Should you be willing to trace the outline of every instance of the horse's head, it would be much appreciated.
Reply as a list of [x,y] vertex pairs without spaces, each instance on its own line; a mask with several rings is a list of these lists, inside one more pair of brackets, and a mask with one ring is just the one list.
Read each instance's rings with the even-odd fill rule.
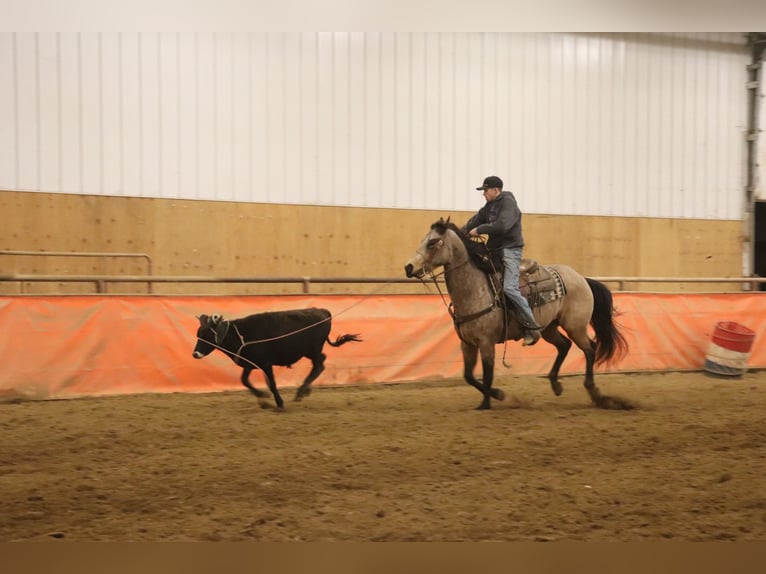
[[430,230],[421,243],[415,254],[404,267],[407,278],[415,277],[419,279],[436,267],[450,263],[454,253],[444,244],[450,241],[449,230],[459,234],[458,228],[447,217],[447,221],[441,218],[431,226]]

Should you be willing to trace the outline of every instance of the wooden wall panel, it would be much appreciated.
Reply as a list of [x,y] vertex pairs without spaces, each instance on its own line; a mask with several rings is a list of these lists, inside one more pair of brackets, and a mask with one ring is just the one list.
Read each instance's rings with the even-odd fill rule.
[[[402,269],[433,221],[448,214],[461,225],[470,216],[470,212],[324,207],[145,198],[115,197],[0,191],[0,212],[4,213],[0,234],[0,250],[141,252],[152,256],[155,275],[236,276],[271,277],[286,276],[337,277],[402,277]],[[527,214],[523,217],[527,246],[525,255],[546,263],[565,263],[590,276],[739,276],[741,272],[741,221],[732,221],[537,215]],[[55,274],[144,274],[143,260],[55,258],[0,256],[1,274],[24,273]],[[157,284],[155,293],[299,293],[300,285]],[[733,285],[647,284],[629,287],[634,290],[691,291],[736,290]],[[22,286],[27,293],[93,292],[93,285],[32,283]],[[312,291],[330,293],[369,293],[381,286],[329,284],[312,286]],[[111,292],[145,293],[144,283],[111,285]],[[20,293],[19,284],[2,282],[1,293]],[[389,285],[384,293],[412,292],[412,287]]]

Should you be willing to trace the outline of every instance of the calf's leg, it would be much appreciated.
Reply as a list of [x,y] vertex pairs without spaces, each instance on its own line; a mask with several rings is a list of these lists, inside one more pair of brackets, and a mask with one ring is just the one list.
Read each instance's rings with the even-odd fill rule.
[[251,368],[244,368],[241,376],[241,380],[242,384],[252,392],[256,397],[261,398],[267,398],[268,396],[266,392],[256,389],[249,381],[249,376],[253,369]]
[[268,386],[275,400],[277,408],[282,409],[284,404],[283,400],[278,392],[274,377],[272,365],[263,365],[262,370],[266,379]]
[[324,363],[326,358],[325,354],[320,352],[318,356],[314,358],[311,358],[312,362],[312,369],[297,391],[294,400],[299,402],[303,397],[311,395],[311,384],[325,369]]
[[269,398],[267,393],[256,388],[251,384],[249,380],[249,376],[253,369],[251,368],[244,368],[241,377],[241,381],[244,386],[252,393],[257,397],[262,408],[268,407],[268,404],[264,402],[263,398],[264,399]]

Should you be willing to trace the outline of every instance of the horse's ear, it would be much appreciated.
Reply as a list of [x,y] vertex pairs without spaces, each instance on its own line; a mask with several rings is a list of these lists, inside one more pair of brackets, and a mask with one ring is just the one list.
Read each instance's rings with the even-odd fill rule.
[[448,216],[446,222],[445,220],[445,225],[448,225],[450,222],[451,216]]

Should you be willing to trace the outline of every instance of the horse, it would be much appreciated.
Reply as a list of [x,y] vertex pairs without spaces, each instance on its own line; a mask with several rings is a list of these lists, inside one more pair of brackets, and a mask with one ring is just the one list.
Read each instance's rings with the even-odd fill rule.
[[[524,331],[515,314],[505,312],[510,306],[503,293],[501,284],[502,270],[496,271],[502,263],[495,263],[484,244],[471,238],[447,218],[441,218],[433,224],[413,256],[405,265],[405,276],[422,280],[429,276],[436,282],[433,269],[443,265],[446,287],[451,301],[449,308],[461,345],[465,381],[483,394],[483,400],[477,408],[481,410],[490,409],[490,399],[503,400],[505,396],[502,390],[493,387],[495,352],[495,344],[523,338]],[[584,385],[593,403],[600,408],[629,410],[634,406],[626,400],[601,394],[594,381],[594,365],[616,362],[628,352],[628,344],[614,321],[615,313],[611,291],[601,282],[583,276],[568,265],[542,266],[525,258],[520,268],[520,287],[524,293],[534,287],[535,277],[545,276],[552,289],[537,292],[530,304],[536,321],[541,327],[541,337],[557,349],[557,355],[548,376],[554,394],[559,397],[564,390],[558,379],[560,368],[573,342],[583,351],[586,362]],[[482,366],[482,382],[477,381],[473,373],[480,351]],[[595,341],[590,338],[588,332],[589,323],[595,332]]]

